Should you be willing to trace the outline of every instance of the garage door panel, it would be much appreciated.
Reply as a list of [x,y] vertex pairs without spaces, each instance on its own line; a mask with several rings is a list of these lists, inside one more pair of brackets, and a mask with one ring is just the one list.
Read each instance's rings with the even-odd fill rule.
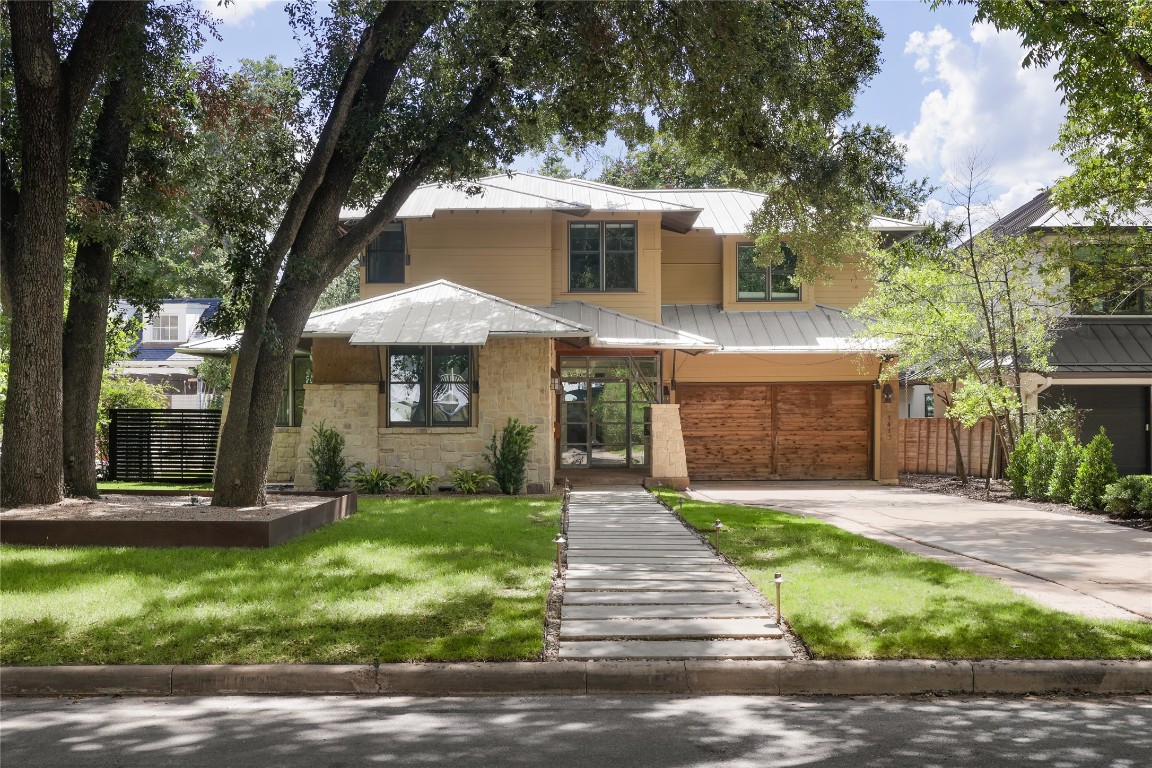
[[786,431],[867,430],[870,422],[871,408],[866,396],[871,387],[830,386],[781,387],[777,392],[778,429]]
[[868,445],[869,433],[865,430],[829,432],[778,432],[776,445],[777,473],[781,479],[832,479],[867,478],[870,468]]

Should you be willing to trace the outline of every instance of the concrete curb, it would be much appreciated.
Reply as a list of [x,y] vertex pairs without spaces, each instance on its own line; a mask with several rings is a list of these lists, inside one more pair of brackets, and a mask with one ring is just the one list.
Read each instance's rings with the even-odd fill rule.
[[743,694],[752,695],[901,695],[927,693],[1006,694],[1049,693],[1134,694],[1152,692],[1152,661],[596,661],[430,664],[338,665],[199,665],[0,667],[0,696],[192,695],[289,694],[429,695],[434,696],[491,695]]

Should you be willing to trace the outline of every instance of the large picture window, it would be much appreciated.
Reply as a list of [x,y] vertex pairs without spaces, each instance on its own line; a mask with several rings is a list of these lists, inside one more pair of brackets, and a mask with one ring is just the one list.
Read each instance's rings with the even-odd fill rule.
[[637,226],[635,222],[574,222],[569,224],[569,268],[571,292],[594,292],[617,291],[633,292],[637,290]]
[[796,268],[796,255],[786,246],[782,246],[784,255],[782,261],[776,265],[765,266],[759,262],[753,243],[737,244],[737,301],[799,301],[801,297],[800,288],[791,282]]
[[397,346],[388,348],[388,426],[470,426],[472,422],[472,398],[474,387],[473,348],[466,346]]
[[402,222],[392,222],[368,246],[366,252],[366,270],[365,279],[367,283],[405,283],[406,248],[404,228]]
[[312,363],[309,357],[298,356],[293,359],[277,416],[276,426],[300,426],[304,407],[305,385],[312,383]]

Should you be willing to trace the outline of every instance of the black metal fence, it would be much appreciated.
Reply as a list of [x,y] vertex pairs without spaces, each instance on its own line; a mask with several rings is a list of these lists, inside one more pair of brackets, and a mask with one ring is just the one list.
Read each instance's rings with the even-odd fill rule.
[[111,413],[108,476],[111,481],[209,482],[213,475],[222,412],[214,410],[155,409],[113,409]]

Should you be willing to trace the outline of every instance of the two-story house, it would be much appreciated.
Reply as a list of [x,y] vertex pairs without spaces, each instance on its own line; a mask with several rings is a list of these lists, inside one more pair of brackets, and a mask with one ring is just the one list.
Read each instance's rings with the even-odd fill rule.
[[[520,173],[482,178],[480,196],[433,184],[417,189],[392,223],[366,250],[361,265],[361,301],[312,315],[305,328],[273,448],[269,480],[310,486],[306,444],[312,425],[322,420],[346,434],[348,458],[384,468],[446,475],[452,466],[481,467],[489,439],[511,416],[537,428],[528,481],[536,489],[599,470],[681,484],[690,479],[897,479],[895,382],[878,381],[881,351],[863,350],[852,340],[855,326],[845,314],[870,286],[851,255],[827,284],[792,286],[790,261],[768,269],[757,262],[747,230],[764,197],[740,190],[629,190],[578,179],[555,179]],[[871,227],[892,240],[920,230],[914,223],[876,217]]]
[[[200,328],[201,321],[209,319],[216,312],[221,300],[217,298],[162,299],[156,312],[143,315],[140,333],[129,359],[116,363],[114,372],[140,378],[152,384],[164,385],[169,391],[170,408],[204,408],[195,368],[204,360],[200,357],[178,350],[182,345],[199,342],[207,337]],[[119,301],[115,310],[125,317],[140,313],[138,308],[125,301]]]

